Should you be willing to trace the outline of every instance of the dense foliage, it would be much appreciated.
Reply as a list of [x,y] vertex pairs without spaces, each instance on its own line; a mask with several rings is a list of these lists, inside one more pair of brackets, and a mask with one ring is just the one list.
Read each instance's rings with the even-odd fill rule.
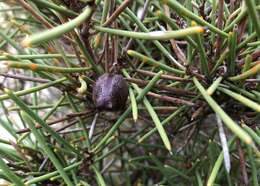
[[260,21],[259,17],[260,5],[258,0],[206,0],[159,0],[16,0],[0,1],[0,30],[0,89],[0,133],[0,176],[4,182],[16,185],[142,185],[259,185],[260,175],[260,104],[260,88],[259,83],[260,61]]

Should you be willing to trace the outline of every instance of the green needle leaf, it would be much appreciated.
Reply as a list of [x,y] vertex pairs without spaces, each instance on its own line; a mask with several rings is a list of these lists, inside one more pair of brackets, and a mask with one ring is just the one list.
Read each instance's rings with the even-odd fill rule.
[[204,98],[215,112],[215,113],[219,115],[219,116],[230,130],[235,134],[243,141],[247,144],[253,144],[252,138],[240,127],[233,121],[215,101],[211,96],[209,96],[204,88],[194,76],[193,81],[194,83]]

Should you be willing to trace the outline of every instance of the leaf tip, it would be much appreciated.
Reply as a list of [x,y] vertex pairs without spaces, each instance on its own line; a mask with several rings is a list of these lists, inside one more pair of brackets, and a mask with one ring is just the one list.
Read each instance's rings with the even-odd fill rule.
[[127,50],[127,54],[131,56],[133,54],[133,50]]
[[159,17],[163,14],[162,13],[160,10],[157,10],[155,13],[156,16]]
[[27,36],[26,38],[22,40],[21,45],[22,47],[27,48],[31,47],[32,45],[31,41]]
[[198,28],[198,33],[204,33],[205,32],[205,28],[200,26]]

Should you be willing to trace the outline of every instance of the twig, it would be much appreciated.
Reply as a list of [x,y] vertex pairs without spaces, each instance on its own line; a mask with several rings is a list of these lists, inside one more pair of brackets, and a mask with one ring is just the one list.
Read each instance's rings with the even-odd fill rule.
[[248,186],[249,185],[249,181],[247,172],[245,162],[245,158],[244,153],[241,147],[240,142],[238,139],[236,142],[238,147],[238,151],[240,163],[240,168],[242,175],[243,181],[245,186]]
[[[159,88],[161,90],[165,90],[169,91],[173,94],[185,96],[190,95],[196,95],[196,93],[182,89],[170,87],[162,85],[156,84],[155,83],[154,87]],[[148,81],[138,79],[134,78],[126,78],[127,81],[138,84],[139,86],[143,86],[142,87],[147,85],[148,83]]]
[[[185,82],[191,82],[192,80],[186,78],[176,77],[178,76],[167,75],[163,74],[162,76],[161,74],[161,79],[171,80]],[[155,74],[156,76],[156,73],[149,71],[138,69],[136,69],[137,72],[148,76],[153,77]]]
[[21,6],[33,15],[33,17],[34,17],[42,23],[44,23],[42,24],[46,26],[44,27],[51,29],[49,28],[53,28],[53,26],[40,15],[27,3],[23,0],[17,0],[21,5]]
[[[219,8],[218,11],[219,9],[218,13],[217,26],[219,29],[222,29],[223,21],[224,5],[224,0],[220,0],[218,4]],[[222,40],[220,35],[217,35],[216,44],[216,52],[215,56],[218,56],[220,54],[221,40]]]
[[[140,21],[143,21],[147,12],[149,6],[150,0],[146,0],[144,4],[144,6],[141,13],[141,16],[139,17]],[[133,42],[133,41],[132,37],[128,42],[123,50],[125,52],[126,52],[130,49]],[[138,30],[138,25],[136,25],[134,31],[135,32],[139,31]]]
[[16,74],[8,74],[0,73],[1,76],[12,78],[21,80],[28,81],[43,83],[48,83],[51,81],[44,79],[40,78],[30,77],[22,75]]
[[175,98],[168,96],[157,94],[152,92],[148,92],[147,95],[155,98],[169,102],[173,102],[171,103],[178,105],[183,105],[194,106],[195,104],[189,101],[177,98]]
[[106,21],[102,26],[110,26],[120,14],[122,12],[126,9],[124,8],[127,8],[133,0],[125,0],[114,12]]

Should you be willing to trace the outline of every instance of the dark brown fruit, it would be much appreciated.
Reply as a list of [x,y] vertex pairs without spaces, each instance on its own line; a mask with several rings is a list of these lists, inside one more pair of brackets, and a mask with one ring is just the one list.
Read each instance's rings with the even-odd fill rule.
[[106,73],[104,74],[98,78],[93,88],[93,100],[95,105],[98,110],[119,111],[125,107],[128,96],[128,85],[126,81],[121,74],[110,74]]

